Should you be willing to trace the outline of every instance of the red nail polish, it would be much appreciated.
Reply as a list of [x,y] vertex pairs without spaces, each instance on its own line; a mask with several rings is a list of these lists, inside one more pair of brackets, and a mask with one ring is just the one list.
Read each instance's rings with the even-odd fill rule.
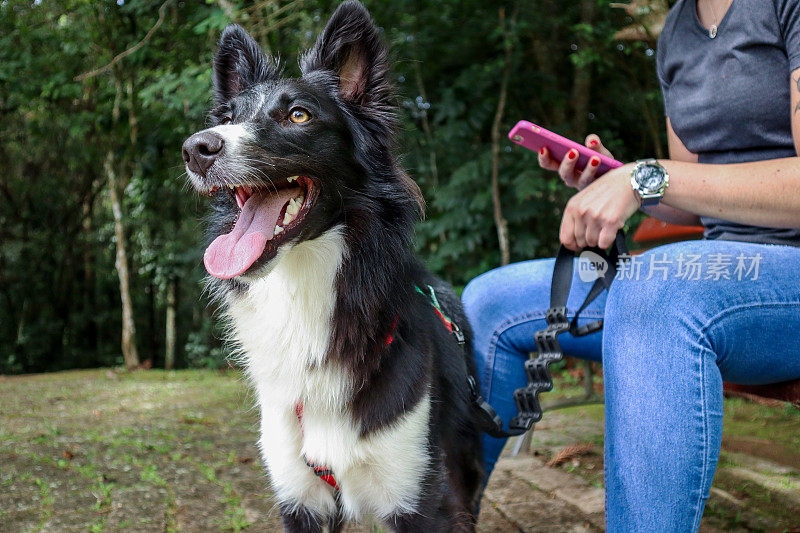
[[594,147],[598,145],[598,141],[596,140],[591,140],[589,144],[590,147]]
[[594,167],[596,167],[598,166],[600,162],[599,159],[597,159],[593,158],[591,161],[591,165]]
[[577,152],[573,150],[571,150],[568,155],[568,158],[571,160],[575,158],[577,154]]
[[542,147],[539,152],[542,155],[546,154],[545,153],[545,147]]

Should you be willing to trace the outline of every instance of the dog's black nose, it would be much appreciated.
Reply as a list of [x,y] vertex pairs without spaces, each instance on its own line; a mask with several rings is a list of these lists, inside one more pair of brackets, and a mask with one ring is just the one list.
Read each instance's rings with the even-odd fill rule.
[[184,143],[182,149],[183,158],[189,169],[205,177],[207,171],[212,165],[222,152],[224,145],[224,140],[221,136],[214,132],[208,131],[201,131],[189,137]]

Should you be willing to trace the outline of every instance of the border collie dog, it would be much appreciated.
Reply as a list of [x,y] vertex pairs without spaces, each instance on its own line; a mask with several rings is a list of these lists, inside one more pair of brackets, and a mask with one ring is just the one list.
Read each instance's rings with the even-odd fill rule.
[[301,78],[288,78],[241,27],[232,24],[223,32],[213,64],[216,105],[211,114],[214,126],[192,135],[183,145],[183,155],[193,186],[213,198],[204,262],[213,294],[219,299],[234,342],[254,388],[261,415],[259,444],[286,531],[338,531],[346,521],[367,518],[380,521],[393,530],[410,532],[475,531],[475,511],[482,482],[479,430],[472,407],[466,376],[476,374],[470,346],[460,346],[450,329],[450,320],[460,325],[467,339],[471,336],[460,303],[449,287],[426,270],[411,252],[412,229],[423,211],[419,189],[397,164],[394,154],[395,109],[386,49],[369,14],[359,2],[349,0],[338,7],[313,48],[301,57]]

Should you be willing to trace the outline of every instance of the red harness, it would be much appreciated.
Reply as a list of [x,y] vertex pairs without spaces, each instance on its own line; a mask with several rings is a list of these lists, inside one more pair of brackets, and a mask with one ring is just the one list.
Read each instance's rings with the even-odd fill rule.
[[[437,316],[449,331],[455,335],[460,345],[463,344],[463,335],[457,325],[444,314],[436,298],[434,289],[429,285],[430,295],[423,291],[419,286],[415,286],[416,291],[428,298]],[[317,476],[338,492],[340,489],[335,479],[332,471],[328,466],[322,465],[318,465],[312,462],[304,455],[303,458],[307,466],[311,468]],[[390,345],[394,339],[394,334],[399,318],[398,314],[384,342],[384,348]],[[302,402],[298,402],[295,407],[296,416],[300,425],[301,434],[303,430],[303,411],[304,407]]]

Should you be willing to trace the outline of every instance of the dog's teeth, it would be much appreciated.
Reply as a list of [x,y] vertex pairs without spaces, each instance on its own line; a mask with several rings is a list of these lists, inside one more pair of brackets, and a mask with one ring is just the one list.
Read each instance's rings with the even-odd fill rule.
[[287,214],[291,214],[292,216],[296,215],[299,211],[300,206],[296,203],[294,199],[291,199],[287,207],[286,212]]
[[274,232],[276,235],[280,233],[284,230],[283,227],[276,225]]
[[287,212],[286,212],[282,223],[284,226],[290,223],[294,218],[294,216],[288,212],[288,209]]
[[302,195],[295,199],[297,201],[298,205],[302,207],[305,198]]
[[299,176],[292,176],[286,179],[290,182],[295,181],[297,180]]
[[230,190],[235,191],[235,186],[231,185],[229,185]]

